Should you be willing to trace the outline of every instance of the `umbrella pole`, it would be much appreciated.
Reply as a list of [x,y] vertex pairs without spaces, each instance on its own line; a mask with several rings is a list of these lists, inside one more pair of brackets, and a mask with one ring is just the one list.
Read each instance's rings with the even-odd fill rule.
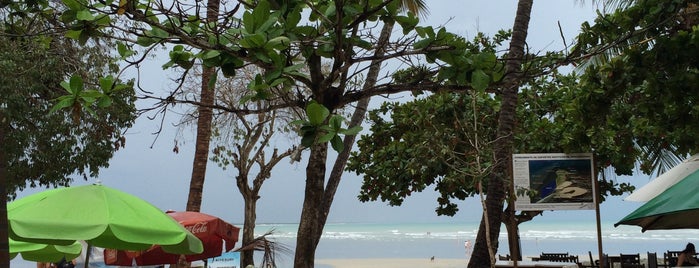
[[88,241],[87,245],[85,258],[84,267],[85,268],[89,268],[89,263],[92,247],[90,243]]

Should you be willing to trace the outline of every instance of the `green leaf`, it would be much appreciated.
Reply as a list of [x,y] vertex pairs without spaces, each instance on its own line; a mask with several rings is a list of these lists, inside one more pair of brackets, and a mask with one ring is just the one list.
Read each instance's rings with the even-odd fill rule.
[[221,66],[221,71],[224,76],[224,77],[228,78],[233,77],[236,75],[236,71],[237,69],[234,64],[225,64]]
[[330,127],[336,132],[340,131],[340,130],[342,126],[343,117],[338,115],[335,115],[330,118],[329,123]]
[[283,72],[286,73],[291,73],[299,70],[303,68],[304,68],[305,64],[295,64],[290,66],[284,67]]
[[284,36],[281,36],[270,39],[264,47],[268,49],[273,49],[282,50],[287,48],[290,44],[290,40],[288,37]]
[[243,25],[245,29],[248,33],[254,33],[257,27],[253,18],[253,16],[251,12],[245,12],[242,19]]
[[49,113],[52,113],[60,109],[61,109],[73,106],[75,99],[70,96],[62,96],[58,98],[59,101],[52,108]]
[[266,39],[264,35],[260,34],[254,34],[252,35],[248,35],[241,39],[240,42],[240,46],[244,48],[259,48],[263,47],[266,43]]
[[117,50],[119,54],[122,58],[128,57],[134,54],[135,53],[131,50],[130,50],[128,46],[127,46],[123,43],[119,42],[118,44],[117,42]]
[[260,28],[267,20],[270,14],[270,3],[266,0],[262,0],[257,2],[257,4],[251,13],[244,14],[243,18],[243,22],[244,26],[249,33],[258,33],[260,30]]
[[150,35],[157,38],[164,39],[168,37],[169,37],[169,33],[159,28],[152,28],[149,32]]
[[275,87],[287,81],[287,79],[282,77],[283,78],[279,78],[275,79],[272,81],[271,82],[269,86],[271,87]]
[[308,116],[310,124],[314,126],[318,126],[322,124],[329,115],[330,113],[328,109],[322,105],[316,102],[312,102],[306,107],[306,112]]
[[292,29],[296,26],[297,26],[301,19],[301,13],[297,11],[292,11],[286,16],[286,20],[284,24],[284,25],[286,28],[287,29]]
[[497,63],[497,58],[495,54],[496,53],[483,52],[479,54],[478,54],[476,63],[477,67],[485,69],[490,69],[494,67]]
[[485,90],[489,85],[490,81],[490,77],[482,70],[480,69],[476,69],[478,70],[473,71],[471,78],[471,84],[474,89],[481,91]]
[[93,109],[88,106],[84,106],[83,108],[82,106],[83,110],[84,110],[91,115],[96,118],[98,118],[99,117]]
[[112,105],[113,101],[110,97],[106,96],[103,96],[99,98],[97,102],[98,107],[103,108],[104,108],[108,107]]
[[79,20],[88,21],[92,21],[94,18],[93,14],[88,10],[86,9],[82,9],[84,10],[79,10],[76,14],[76,18]]
[[71,88],[69,83],[65,81],[61,81],[60,84],[60,86],[66,90],[69,94],[73,94],[73,90]]
[[329,133],[327,133],[320,137],[318,140],[319,143],[324,143],[329,141],[333,139],[337,134],[333,132]]
[[88,41],[90,36],[88,32],[86,31],[81,31],[80,35],[78,39],[79,44],[81,45],[85,45],[87,41]]
[[344,149],[344,145],[342,139],[339,137],[341,136],[335,135],[331,141],[332,148],[337,152],[342,152]]
[[153,38],[139,36],[137,39],[137,44],[143,47],[147,47],[157,42],[157,40]]
[[114,82],[114,78],[111,76],[106,76],[108,77],[103,77],[99,79],[100,88],[101,88],[103,92],[107,93],[112,91],[112,86]]
[[221,54],[220,51],[216,50],[209,50],[205,52],[204,52],[202,56],[202,59],[209,59],[217,57]]
[[100,15],[97,19],[93,20],[93,23],[99,26],[107,26],[110,24],[111,20],[111,19],[109,16],[105,15]]
[[302,145],[306,147],[310,147],[313,146],[315,139],[315,135],[314,137],[313,133],[307,133],[302,137],[301,144]]
[[355,126],[350,128],[346,130],[344,130],[340,133],[342,134],[347,135],[357,135],[363,128],[360,126]]
[[412,15],[412,12],[409,17],[407,16],[398,16],[395,18],[397,23],[403,28],[403,34],[406,35],[410,33],[415,27],[419,22],[418,18]]
[[73,94],[75,94],[83,89],[83,81],[81,77],[77,75],[73,75],[70,79],[70,84],[69,84],[71,91],[72,89]]
[[296,119],[298,120],[294,120],[289,123],[289,124],[294,125],[302,125],[306,123],[307,123],[307,121],[300,119]]
[[75,0],[63,0],[63,2],[69,9],[74,10],[80,10],[84,8],[84,6],[77,1]]
[[66,35],[66,37],[76,40],[78,40],[79,39],[82,32],[82,30],[68,30],[65,35]]

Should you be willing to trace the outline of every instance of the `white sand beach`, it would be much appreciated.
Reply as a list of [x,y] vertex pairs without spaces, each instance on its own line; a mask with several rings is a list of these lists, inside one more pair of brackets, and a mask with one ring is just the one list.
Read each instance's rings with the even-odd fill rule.
[[466,259],[441,259],[437,258],[433,260],[426,258],[371,258],[367,259],[316,259],[315,264],[331,266],[333,268],[402,268],[406,267],[425,268],[463,268],[467,266],[468,260]]

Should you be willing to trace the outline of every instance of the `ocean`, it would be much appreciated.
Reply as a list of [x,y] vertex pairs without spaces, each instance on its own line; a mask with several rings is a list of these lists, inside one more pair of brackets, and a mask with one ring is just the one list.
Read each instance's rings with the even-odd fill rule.
[[[403,223],[399,224],[353,223],[335,223],[327,225],[316,252],[316,259],[333,258],[431,258],[467,258],[464,243],[467,239],[474,243],[478,228],[478,222],[465,222],[461,223]],[[588,250],[597,257],[598,247],[597,230],[595,220],[589,222],[571,221],[532,221],[520,225],[520,237],[523,256],[537,256],[543,252],[567,252],[574,255],[579,255],[581,261],[589,261]],[[605,253],[612,255],[623,253],[640,253],[643,257],[648,252],[657,252],[661,256],[666,250],[682,250],[688,242],[696,242],[699,237],[699,230],[660,230],[641,233],[639,227],[625,226],[614,227],[612,222],[602,222],[601,226],[602,246]],[[257,227],[261,230],[275,229],[273,237],[278,242],[288,245],[293,249],[295,244],[297,224],[262,224]],[[498,254],[508,255],[507,234],[503,225],[500,235]],[[286,266],[293,262],[293,255],[281,260]]]
[[[466,258],[464,242],[469,239],[474,245],[477,232],[478,221],[455,223],[331,223],[326,225],[316,253],[316,259],[341,258],[431,258]],[[578,221],[542,221],[523,222],[520,226],[520,237],[523,256],[537,256],[543,252],[568,252],[574,255],[580,255],[581,262],[589,260],[588,250],[596,256],[597,250],[597,233],[595,221],[584,222]],[[612,222],[602,222],[601,227],[603,251],[613,256],[622,253],[640,253],[643,257],[648,252],[657,252],[661,256],[666,250],[681,250],[689,242],[696,242],[699,237],[699,230],[671,230],[640,232],[640,227],[628,226],[614,227]],[[298,224],[257,224],[258,235],[274,230],[270,239],[294,250]],[[286,255],[282,254],[277,256],[278,267],[290,267],[293,262],[293,253]],[[507,235],[503,226],[501,230],[499,254],[508,254]],[[23,261],[18,258],[12,262],[12,267],[27,268],[35,267],[33,263]]]

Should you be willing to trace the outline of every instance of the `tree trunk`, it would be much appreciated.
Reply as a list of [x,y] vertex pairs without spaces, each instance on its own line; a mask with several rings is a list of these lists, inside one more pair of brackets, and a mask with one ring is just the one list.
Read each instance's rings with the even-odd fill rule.
[[[327,187],[315,185],[316,189],[326,189],[320,191],[320,197],[313,197],[318,198],[318,211],[314,212],[317,216],[316,223],[304,223],[306,208],[306,201],[308,198],[309,180],[307,180],[306,189],[306,194],[307,198],[304,202],[304,207],[299,228],[294,267],[313,267],[313,260],[316,248],[322,234],[322,229],[326,222],[330,211],[331,206],[352,149],[357,136],[346,136],[343,141],[344,146],[344,150],[338,154],[330,174]],[[370,98],[359,100],[349,123],[349,128],[360,125],[365,117]],[[375,55],[379,58],[384,55],[384,45],[389,40],[394,24],[392,23],[385,23],[377,44],[377,49]],[[368,70],[367,77],[364,84],[364,89],[371,88],[376,84],[381,66],[380,62],[374,61]],[[317,231],[300,232],[302,228],[315,228],[311,226],[316,226]],[[324,165],[326,157],[324,156],[322,176],[326,174]],[[305,250],[312,250],[312,254],[305,251],[299,251],[303,248]],[[309,168],[313,157],[313,151],[312,156],[309,160]],[[327,154],[327,145],[325,145],[325,154]],[[308,241],[314,242],[309,246]],[[313,213],[310,208],[309,209],[309,214]],[[307,176],[310,177],[308,174],[309,170],[307,167]],[[314,235],[310,238],[306,235]]]
[[513,137],[513,131],[515,124],[515,115],[518,98],[518,90],[521,78],[521,66],[527,34],[533,0],[519,0],[518,4],[517,13],[514,21],[512,38],[510,44],[505,70],[506,75],[505,86],[502,93],[502,104],[498,120],[497,137],[498,141],[494,147],[495,164],[493,170],[493,174],[488,182],[486,203],[487,223],[483,215],[473,251],[468,268],[492,267],[491,258],[488,248],[485,229],[485,224],[489,224],[490,230],[489,236],[493,252],[497,252],[498,246],[498,240],[502,219],[504,203],[506,195],[506,181],[513,181],[507,177],[510,173],[509,169],[511,161]]
[[[3,200],[0,203],[0,267],[10,267],[9,250],[8,226],[7,203],[7,187],[9,178],[8,177],[7,166],[8,168],[7,159],[4,150],[0,150],[0,196]],[[0,144],[6,144],[6,120],[3,114],[0,111]]]
[[[258,197],[257,193],[252,193],[248,191],[249,194],[244,195],[245,209],[245,216],[244,220],[243,229],[242,245],[248,245],[255,239],[254,232],[256,225],[256,208]],[[246,267],[249,265],[254,265],[254,250],[249,250],[241,252],[241,260],[240,267]]]
[[521,261],[522,259],[520,246],[520,242],[518,231],[518,223],[513,214],[510,217],[510,212],[506,211],[504,222],[508,235],[508,244],[510,251],[510,255],[513,260]]
[[323,230],[323,225],[320,224],[320,219],[328,216],[321,209],[323,200],[327,155],[328,146],[326,142],[322,144],[316,144],[312,146],[308,164],[306,170],[306,181],[304,201],[298,230],[294,264],[294,268],[310,268],[314,267],[315,251]]
[[[214,103],[215,92],[214,83],[210,83],[211,78],[215,75],[215,68],[202,67],[201,92],[200,91],[201,104],[198,108],[197,129],[195,151],[192,170],[188,200],[186,210],[189,211],[200,211],[207,165],[208,161],[212,124],[212,107]],[[207,21],[216,23],[220,6],[220,0],[208,0],[207,5]]]

